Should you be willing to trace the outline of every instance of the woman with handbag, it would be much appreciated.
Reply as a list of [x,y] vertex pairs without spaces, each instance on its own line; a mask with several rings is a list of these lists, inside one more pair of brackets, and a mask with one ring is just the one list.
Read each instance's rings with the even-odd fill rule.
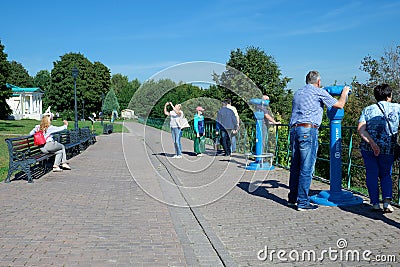
[[[180,141],[182,133],[181,120],[184,116],[183,112],[181,109],[181,104],[176,104],[175,106],[170,102],[166,102],[164,108],[164,113],[166,116],[170,116],[170,123],[172,138],[174,145],[175,150],[175,154],[172,158],[182,158],[182,152],[181,141]],[[171,112],[170,110],[168,112],[167,107],[169,104],[172,108]]]
[[64,145],[57,142],[53,140],[52,134],[67,129],[68,123],[66,120],[63,121],[64,125],[59,127],[51,125],[52,118],[52,114],[45,113],[39,125],[37,125],[30,131],[30,135],[33,135],[41,130],[43,134],[46,141],[44,145],[41,149],[42,152],[47,153],[55,153],[55,160],[53,166],[53,172],[60,172],[64,169],[71,170],[70,166],[67,164],[66,153]]
[[400,109],[400,104],[396,103],[391,103],[392,99],[392,89],[387,83],[374,87],[374,95],[377,103],[364,108],[360,117],[358,127],[358,131],[361,137],[361,141],[360,148],[366,170],[366,182],[373,211],[381,211],[379,200],[379,180],[381,185],[384,212],[393,212],[394,210],[390,204],[392,197],[392,168],[394,161],[394,149],[397,144],[397,130],[399,125]]

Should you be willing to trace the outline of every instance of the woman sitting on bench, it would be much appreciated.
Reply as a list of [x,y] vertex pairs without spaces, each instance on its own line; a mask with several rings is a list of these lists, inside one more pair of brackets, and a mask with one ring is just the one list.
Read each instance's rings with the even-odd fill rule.
[[51,125],[52,118],[52,114],[46,114],[42,119],[40,125],[36,125],[30,132],[30,136],[39,131],[43,131],[44,136],[46,140],[46,144],[40,150],[45,153],[55,153],[55,161],[53,167],[53,172],[60,172],[64,169],[69,170],[72,168],[67,164],[66,155],[66,151],[64,145],[57,142],[53,140],[52,134],[63,130],[67,129],[68,123],[66,120],[63,121],[64,125],[59,127]]

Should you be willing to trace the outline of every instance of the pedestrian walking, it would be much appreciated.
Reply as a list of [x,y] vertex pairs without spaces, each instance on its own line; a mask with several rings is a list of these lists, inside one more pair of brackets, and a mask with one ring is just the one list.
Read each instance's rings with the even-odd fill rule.
[[216,135],[220,134],[221,138],[221,142],[224,150],[224,156],[231,156],[231,138],[232,134],[236,134],[237,133],[237,129],[238,123],[235,115],[233,111],[227,107],[227,100],[222,101],[222,106],[218,112],[217,116],[216,127]]

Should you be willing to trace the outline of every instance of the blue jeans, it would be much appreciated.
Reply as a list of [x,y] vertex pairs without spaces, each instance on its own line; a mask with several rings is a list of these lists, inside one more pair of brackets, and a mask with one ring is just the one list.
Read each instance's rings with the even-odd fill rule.
[[292,152],[292,156],[290,168],[289,189],[288,200],[293,203],[297,202],[299,207],[303,207],[309,205],[309,197],[308,195],[312,179],[317,155],[318,145],[318,129],[301,127],[295,127],[290,130],[290,136],[291,140],[290,144]]
[[231,152],[235,152],[236,150],[236,135],[237,134],[231,136]]
[[230,141],[231,135],[231,131],[233,130],[227,129],[229,130],[221,129],[220,128],[221,139],[221,143],[223,147],[224,151],[226,155],[231,155],[231,139]]
[[368,151],[360,150],[364,160],[364,164],[366,168],[366,182],[369,194],[371,204],[379,204],[379,184],[378,182],[380,178],[380,182],[382,193],[382,198],[392,198],[392,176],[391,178],[392,170],[392,166],[394,162],[394,158],[393,155],[380,154],[376,157],[372,151]]
[[182,132],[180,128],[176,127],[177,128],[171,128],[172,137],[174,145],[176,155],[181,155],[182,153],[181,141],[180,141],[182,134]]

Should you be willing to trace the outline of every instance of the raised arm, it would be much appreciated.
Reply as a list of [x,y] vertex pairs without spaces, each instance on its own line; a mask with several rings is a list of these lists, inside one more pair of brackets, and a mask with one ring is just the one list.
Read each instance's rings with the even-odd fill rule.
[[350,90],[350,88],[349,86],[345,86],[343,89],[343,90],[339,99],[333,106],[334,107],[340,109],[341,109],[345,106],[347,99],[348,94]]
[[170,103],[171,102],[167,102],[166,104],[165,102],[164,109],[164,113],[166,116],[170,116],[170,114],[167,110],[168,103],[169,105]]

